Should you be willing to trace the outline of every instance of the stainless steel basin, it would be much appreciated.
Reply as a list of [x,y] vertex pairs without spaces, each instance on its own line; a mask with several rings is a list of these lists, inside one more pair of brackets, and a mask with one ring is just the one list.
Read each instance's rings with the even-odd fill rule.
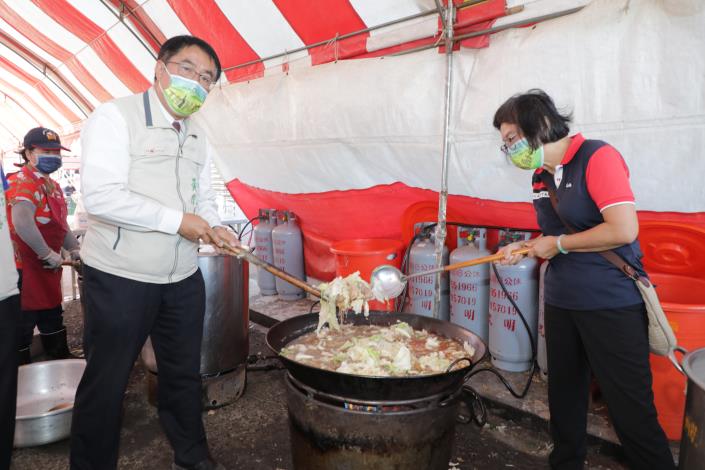
[[84,359],[67,359],[34,363],[20,367],[18,371],[18,384],[16,422],[14,442],[15,447],[26,447],[42,445],[58,441],[67,438],[70,434],[71,423],[75,394],[86,364]]

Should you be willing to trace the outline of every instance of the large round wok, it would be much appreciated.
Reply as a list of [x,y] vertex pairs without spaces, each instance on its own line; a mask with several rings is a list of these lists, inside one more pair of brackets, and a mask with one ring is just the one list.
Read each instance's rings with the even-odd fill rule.
[[282,348],[298,337],[315,330],[318,320],[318,314],[308,314],[295,317],[279,322],[268,330],[266,340],[268,345],[279,357],[290,373],[297,379],[306,385],[323,392],[358,400],[379,401],[415,399],[437,394],[456,391],[463,383],[465,377],[476,363],[486,355],[486,346],[477,335],[455,324],[419,315],[403,313],[370,312],[369,318],[351,313],[346,315],[345,322],[355,324],[370,324],[388,326],[400,321],[406,322],[415,329],[421,329],[463,342],[468,342],[475,350],[474,358],[458,363],[463,367],[449,372],[431,375],[402,377],[379,377],[363,376],[336,372],[305,365],[287,358],[280,354]]

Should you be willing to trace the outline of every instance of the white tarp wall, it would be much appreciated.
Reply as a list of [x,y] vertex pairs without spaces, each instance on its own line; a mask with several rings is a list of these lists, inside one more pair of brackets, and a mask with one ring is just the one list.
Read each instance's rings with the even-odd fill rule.
[[[515,29],[492,35],[490,47],[482,50],[463,49],[455,55],[453,126],[454,142],[451,155],[449,185],[450,193],[510,202],[530,201],[530,174],[507,165],[499,150],[501,142],[491,123],[495,110],[510,95],[538,87],[551,94],[560,108],[574,112],[573,131],[609,142],[623,154],[630,168],[639,210],[705,212],[705,53],[705,3],[701,0],[596,0],[578,13],[522,29]],[[236,178],[249,185],[287,193],[304,193],[363,188],[399,181],[411,186],[439,190],[440,180],[444,71],[444,56],[433,50],[394,58],[355,60],[304,68],[214,90],[199,115],[219,153],[218,166],[226,182]]]

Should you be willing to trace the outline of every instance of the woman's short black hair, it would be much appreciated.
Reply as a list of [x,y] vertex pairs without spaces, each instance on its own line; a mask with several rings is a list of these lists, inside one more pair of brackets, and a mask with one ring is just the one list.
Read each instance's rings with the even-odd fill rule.
[[214,78],[214,82],[218,80],[222,71],[220,62],[214,49],[205,41],[195,36],[187,35],[182,35],[178,36],[175,36],[165,41],[161,47],[157,59],[165,63],[172,57],[184,48],[191,46],[197,46],[212,58],[216,66],[216,75]]
[[543,144],[557,141],[568,135],[570,130],[569,125],[572,119],[571,113],[562,114],[558,111],[551,97],[542,90],[538,89],[532,89],[525,93],[514,95],[499,107],[494,116],[493,125],[499,130],[502,123],[517,125],[533,150]]

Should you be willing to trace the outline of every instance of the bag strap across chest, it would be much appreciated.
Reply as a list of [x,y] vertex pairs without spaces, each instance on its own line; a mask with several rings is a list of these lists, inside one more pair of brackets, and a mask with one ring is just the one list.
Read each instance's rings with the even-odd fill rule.
[[[647,277],[640,276],[638,272],[626,261],[622,257],[612,250],[597,251],[597,253],[614,265],[628,277],[635,281],[639,281],[647,287],[651,284]],[[549,194],[550,201],[553,209],[556,215],[571,234],[579,232],[561,216],[557,207],[558,203],[555,182],[551,174],[546,171],[541,171],[540,178],[544,183]]]

